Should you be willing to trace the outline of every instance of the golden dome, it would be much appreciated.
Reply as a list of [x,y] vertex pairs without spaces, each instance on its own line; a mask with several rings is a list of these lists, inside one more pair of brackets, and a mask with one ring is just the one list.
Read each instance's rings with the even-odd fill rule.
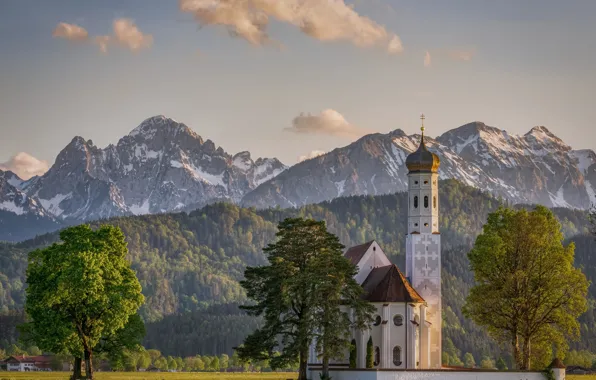
[[[437,173],[439,168],[440,162],[439,157],[435,154],[431,152],[426,148],[424,140],[424,126],[421,127],[422,134],[420,144],[417,150],[409,155],[406,160],[406,165],[410,173],[417,173],[424,172]],[[424,120],[424,115],[422,115],[420,119]]]

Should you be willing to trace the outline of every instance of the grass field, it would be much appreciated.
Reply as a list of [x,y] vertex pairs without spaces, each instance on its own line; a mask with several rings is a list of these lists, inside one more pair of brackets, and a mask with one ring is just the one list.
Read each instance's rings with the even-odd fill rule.
[[[99,380],[179,380],[239,380],[243,379],[258,380],[282,380],[291,379],[293,380],[297,378],[297,373],[220,373],[212,373],[208,372],[200,373],[164,373],[104,372],[97,372],[95,378]],[[0,372],[0,380],[64,380],[69,378],[70,373],[62,372],[36,372],[32,373],[22,372]]]
[[[141,373],[121,372],[117,373],[99,372],[96,375],[97,380],[173,380],[177,379],[186,380],[239,380],[243,379],[256,380],[284,380],[289,379],[293,380],[297,378],[297,373],[203,373]],[[33,373],[17,372],[0,372],[0,380],[64,380],[69,378],[70,373],[60,372],[52,372],[48,373],[40,372]],[[567,375],[566,380],[596,380],[596,375],[587,375],[583,376],[577,375]]]

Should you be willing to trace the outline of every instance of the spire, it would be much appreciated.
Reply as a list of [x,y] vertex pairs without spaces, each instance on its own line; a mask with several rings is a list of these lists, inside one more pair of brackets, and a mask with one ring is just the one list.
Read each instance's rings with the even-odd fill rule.
[[422,133],[421,137],[420,144],[417,150],[409,155],[406,160],[406,165],[408,168],[410,173],[415,172],[437,172],[440,162],[439,157],[435,154],[431,152],[426,148],[424,138],[424,133],[425,129],[424,124],[425,117],[422,113],[420,117],[421,121],[421,129]]

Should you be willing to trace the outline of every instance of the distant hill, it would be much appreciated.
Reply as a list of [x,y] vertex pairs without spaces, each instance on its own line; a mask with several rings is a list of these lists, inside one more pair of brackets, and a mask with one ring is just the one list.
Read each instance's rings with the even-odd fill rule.
[[[261,249],[274,239],[277,222],[286,217],[296,215],[326,220],[329,228],[347,247],[373,239],[378,241],[395,264],[404,267],[407,199],[404,193],[390,195],[348,197],[295,209],[274,209],[260,210],[243,208],[230,204],[213,204],[188,214],[184,213],[121,217],[105,221],[121,227],[127,238],[131,260],[142,285],[147,300],[140,313],[148,323],[147,343],[171,355],[189,355],[195,351],[202,354],[213,354],[228,350],[243,340],[246,330],[229,328],[229,324],[241,321],[243,326],[254,326],[255,321],[226,304],[236,304],[246,299],[239,283],[246,265],[259,265],[265,262]],[[462,353],[487,354],[496,357],[501,350],[486,336],[484,331],[462,317],[461,308],[473,279],[466,256],[489,213],[498,207],[499,201],[488,194],[453,180],[440,181],[441,226],[443,254],[444,337],[452,340]],[[24,280],[27,252],[57,240],[57,233],[16,244],[0,244],[0,312],[22,309],[24,300]],[[596,282],[596,246],[592,237],[585,235],[588,224],[585,211],[556,208],[554,212],[562,223],[565,236],[576,243],[576,265],[582,266],[590,281]],[[596,349],[596,312],[592,309],[582,317],[582,340],[572,347]],[[590,286],[590,298],[596,299],[596,287]],[[172,340],[186,342],[183,346],[167,344]]]

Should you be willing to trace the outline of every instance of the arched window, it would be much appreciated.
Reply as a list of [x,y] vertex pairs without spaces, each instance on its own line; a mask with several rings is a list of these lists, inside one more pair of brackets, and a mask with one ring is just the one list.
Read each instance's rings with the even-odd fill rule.
[[436,210],[437,206],[437,200],[435,195],[433,198],[433,206]]
[[403,324],[403,316],[399,314],[398,314],[394,316],[393,321],[395,326],[402,326]]
[[414,208],[418,208],[418,196],[415,196],[414,199]]
[[402,363],[401,358],[401,347],[399,346],[395,346],[393,349],[393,364],[396,366],[401,366]]
[[429,200],[428,196],[425,196],[424,199],[424,207],[427,208],[429,207]]
[[377,345],[375,348],[374,362],[374,366],[378,366],[380,363],[380,349]]
[[373,325],[376,326],[380,325],[382,320],[381,317],[382,316],[377,315],[374,320]]

